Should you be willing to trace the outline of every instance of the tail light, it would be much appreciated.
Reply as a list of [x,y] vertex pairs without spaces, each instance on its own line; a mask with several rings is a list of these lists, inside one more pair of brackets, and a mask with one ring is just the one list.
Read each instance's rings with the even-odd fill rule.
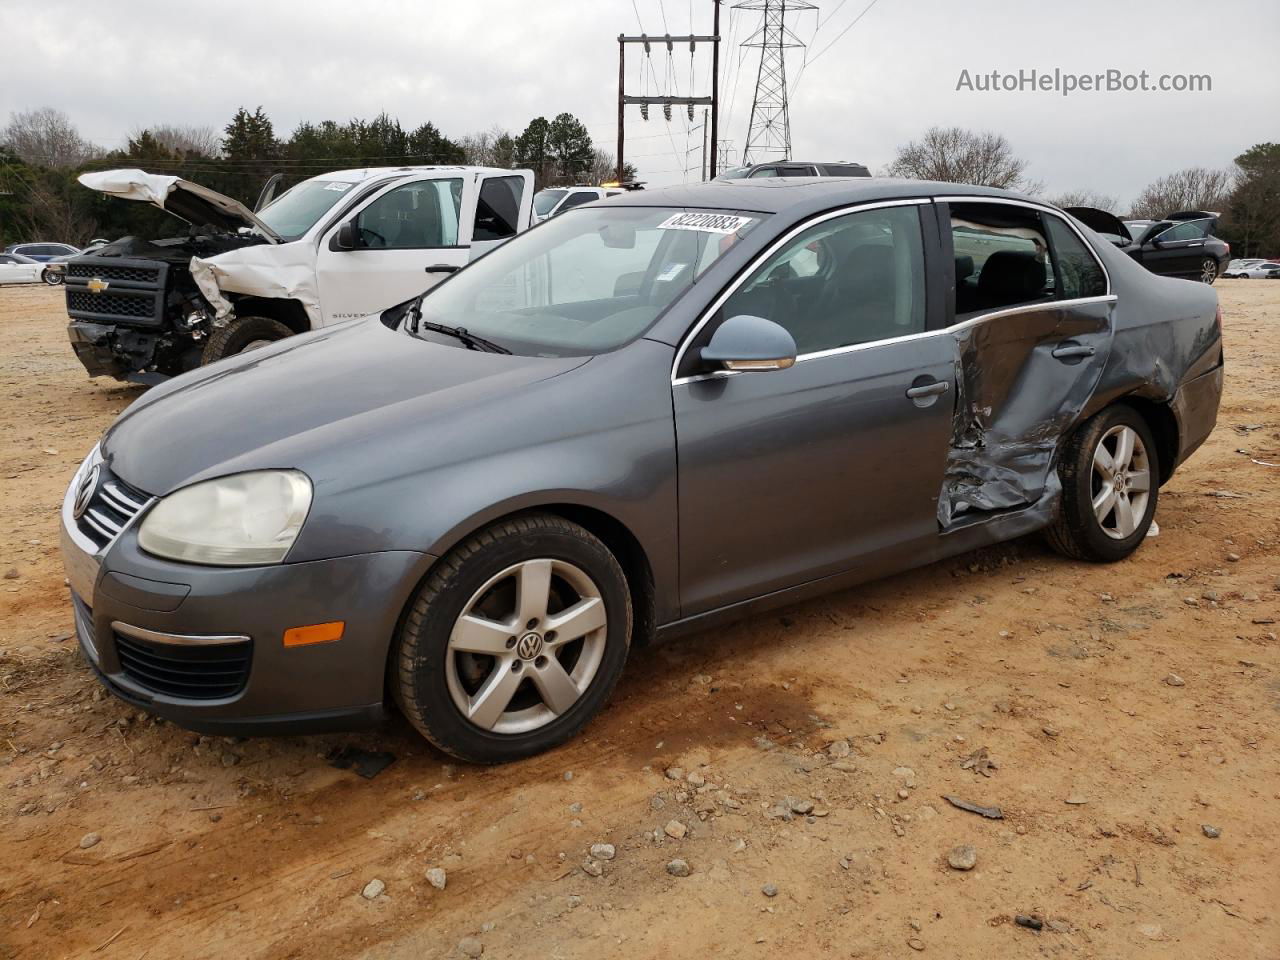
[[1221,339],[1223,335],[1223,315],[1221,305],[1219,304],[1216,311],[1215,320],[1219,337]]

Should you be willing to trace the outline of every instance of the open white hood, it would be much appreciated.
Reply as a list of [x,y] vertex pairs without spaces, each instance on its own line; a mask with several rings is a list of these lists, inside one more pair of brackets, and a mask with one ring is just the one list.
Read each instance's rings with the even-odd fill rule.
[[81,175],[78,180],[84,186],[110,196],[150,203],[194,225],[212,224],[228,232],[234,232],[242,228],[253,228],[273,243],[282,242],[280,237],[240,202],[202,186],[173,176],[150,174],[137,168],[94,172]]

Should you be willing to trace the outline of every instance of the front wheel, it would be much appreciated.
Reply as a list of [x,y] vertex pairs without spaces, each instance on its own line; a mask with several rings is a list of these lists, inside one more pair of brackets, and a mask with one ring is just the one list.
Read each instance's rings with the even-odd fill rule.
[[1211,258],[1206,258],[1202,261],[1201,268],[1201,274],[1200,278],[1202,282],[1210,285],[1214,283],[1218,275],[1218,266],[1217,261]]
[[1150,430],[1141,415],[1129,406],[1117,405],[1100,412],[1078,428],[1064,447],[1058,466],[1062,487],[1062,501],[1059,517],[1046,533],[1052,547],[1071,558],[1096,562],[1114,562],[1129,556],[1143,540],[1151,524],[1157,506],[1159,469],[1157,452]]
[[64,283],[64,273],[60,270],[46,270],[42,274],[42,279],[45,284],[52,286],[60,285]]
[[201,364],[206,365],[230,356],[258,349],[271,343],[292,335],[293,331],[286,325],[275,319],[259,316],[236,317],[215,333],[207,340],[201,355]]
[[459,759],[480,763],[506,762],[539,753],[571,738],[602,708],[622,672],[630,644],[632,613],[626,576],[608,548],[587,530],[555,515],[533,514],[494,524],[470,538],[439,561],[410,605],[390,666],[391,688],[405,716],[435,746]]

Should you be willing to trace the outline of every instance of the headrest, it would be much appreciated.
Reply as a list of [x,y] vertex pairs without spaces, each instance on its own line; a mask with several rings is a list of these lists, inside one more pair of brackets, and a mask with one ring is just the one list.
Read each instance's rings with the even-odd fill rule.
[[1045,265],[1036,259],[1035,254],[1029,252],[1002,250],[990,255],[980,273],[978,285],[979,293],[990,300],[1011,303],[1035,299],[1044,288],[1046,276]]

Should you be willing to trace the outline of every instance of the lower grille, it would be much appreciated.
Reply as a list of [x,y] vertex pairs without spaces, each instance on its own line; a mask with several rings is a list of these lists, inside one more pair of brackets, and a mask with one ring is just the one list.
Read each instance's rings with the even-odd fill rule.
[[121,671],[137,685],[152,692],[184,699],[216,699],[234,696],[242,690],[247,682],[252,656],[251,643],[185,645],[149,643],[115,633],[113,638]]

